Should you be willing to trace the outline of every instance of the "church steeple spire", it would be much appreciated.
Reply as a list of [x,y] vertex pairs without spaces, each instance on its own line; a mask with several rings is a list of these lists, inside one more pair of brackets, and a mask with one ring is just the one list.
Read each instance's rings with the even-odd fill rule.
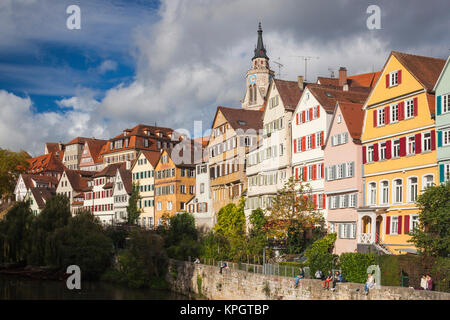
[[268,60],[269,60],[268,56],[267,56],[265,47],[264,47],[262,35],[263,31],[262,32],[261,22],[259,22],[258,33],[258,38],[257,45],[254,52],[254,57],[251,59],[253,60],[257,58],[264,58]]

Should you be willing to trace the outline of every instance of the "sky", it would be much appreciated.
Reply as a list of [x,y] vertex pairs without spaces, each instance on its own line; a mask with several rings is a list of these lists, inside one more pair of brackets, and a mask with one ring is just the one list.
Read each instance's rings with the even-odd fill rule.
[[[307,81],[315,81],[318,76],[329,76],[332,70],[337,76],[339,67],[346,67],[349,75],[380,70],[392,50],[446,59],[450,53],[450,5],[447,0],[371,0],[170,0],[0,0],[0,147],[16,151],[24,149],[34,156],[44,153],[44,142],[67,142],[78,136],[108,139],[140,123],[193,131],[194,121],[202,121],[202,131],[206,134],[212,123],[217,106],[239,107],[245,92],[245,75],[250,66],[257,39],[258,22],[262,23],[264,43],[277,78],[295,81],[298,75],[305,75],[304,61],[298,56],[313,56],[308,62]],[[369,5],[379,5],[381,16],[381,28],[370,30],[365,23],[371,14],[366,12]],[[81,13],[80,29],[68,29],[66,23],[70,15],[66,11],[70,5],[78,5]],[[282,63],[281,75],[274,61]]]

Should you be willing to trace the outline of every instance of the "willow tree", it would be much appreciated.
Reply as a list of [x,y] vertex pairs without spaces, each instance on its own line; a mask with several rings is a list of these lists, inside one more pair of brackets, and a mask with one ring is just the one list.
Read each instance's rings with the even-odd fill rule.
[[302,182],[291,177],[285,184],[282,189],[278,191],[276,196],[273,198],[271,208],[267,209],[268,216],[265,228],[268,232],[268,236],[277,240],[285,241],[300,237],[304,239],[314,230],[321,230],[323,227],[324,219],[321,213],[315,207],[312,201],[312,194],[310,185]]

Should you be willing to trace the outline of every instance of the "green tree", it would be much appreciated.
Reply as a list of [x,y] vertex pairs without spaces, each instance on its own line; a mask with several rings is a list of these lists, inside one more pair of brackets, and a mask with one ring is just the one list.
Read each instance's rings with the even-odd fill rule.
[[244,211],[245,201],[244,197],[241,197],[238,206],[232,203],[229,204],[220,209],[217,214],[217,222],[214,228],[214,231],[228,238],[239,237],[245,236],[246,228],[246,220]]
[[129,203],[127,209],[127,214],[128,224],[134,225],[137,224],[139,218],[141,213],[141,209],[138,208],[138,202],[141,198],[139,192],[139,184],[134,184],[133,182],[132,192],[129,198]]
[[334,244],[336,240],[336,233],[332,233],[327,235],[321,239],[316,241],[312,244],[310,248],[305,251],[305,254],[308,260],[307,259],[308,266],[309,264],[311,274],[314,274],[317,270],[321,270],[325,276],[326,273],[327,275],[327,271],[332,269],[332,268],[336,267],[338,255],[333,254],[331,253],[334,247]]
[[410,232],[411,238],[409,242],[414,243],[416,247],[421,254],[439,257],[446,257],[450,255],[450,181],[445,184],[441,184],[436,186],[428,187],[419,197],[417,202],[421,210],[419,217],[420,227]]
[[31,158],[25,151],[15,152],[0,148],[0,199],[6,196],[10,196],[13,194],[17,180],[20,174],[28,171],[29,165],[27,159]]

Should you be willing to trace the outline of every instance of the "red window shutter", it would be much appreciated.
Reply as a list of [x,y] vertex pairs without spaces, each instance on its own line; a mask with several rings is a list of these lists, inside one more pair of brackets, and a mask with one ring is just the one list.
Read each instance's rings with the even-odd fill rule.
[[399,216],[398,219],[398,230],[397,234],[401,234],[402,232],[402,220],[403,216]]
[[388,74],[387,73],[385,77],[386,81],[386,88],[389,88],[390,80],[390,75]]
[[309,119],[310,121],[313,120],[313,108],[310,108],[309,111]]
[[322,131],[321,134],[321,146],[325,145],[324,144],[324,131]]
[[321,169],[322,173],[321,174],[322,179],[324,179],[324,164],[322,163]]
[[410,216],[411,215],[405,215],[404,218],[404,232],[405,234],[409,233]]
[[315,163],[313,166],[313,180],[316,180],[317,178],[317,166]]
[[199,210],[199,203],[197,203],[196,206],[196,211],[198,214]]
[[379,143],[376,143],[373,145],[374,155],[373,157],[374,161],[378,161],[379,159],[378,144]]
[[389,124],[390,122],[390,116],[389,111],[390,107],[388,106],[387,106],[384,108],[385,112],[385,124]]
[[306,147],[306,137],[302,137],[301,140],[301,150],[304,151],[305,151]]
[[389,235],[390,233],[390,223],[391,217],[388,216],[386,219],[386,235]]
[[421,133],[419,133],[415,135],[415,152],[416,154],[420,154],[421,152]]
[[299,167],[295,168],[295,179],[298,180],[299,178],[298,174],[299,168],[297,168]]
[[436,148],[436,141],[435,130],[432,130],[431,133],[431,150],[435,150]]
[[323,194],[323,209],[326,209],[326,196],[327,195]]
[[398,84],[401,84],[402,80],[402,70],[398,70],[397,74],[398,78]]
[[299,122],[299,115],[297,112],[296,117],[296,123],[298,126]]
[[318,105],[317,108],[317,118],[321,117],[320,116],[320,105]]
[[376,127],[377,125],[377,110],[373,110],[373,127]]
[[306,111],[304,111],[306,110],[302,111],[302,123],[305,123],[306,119]]
[[314,149],[315,149],[316,145],[315,147],[315,134],[312,134],[311,137],[311,148]]
[[391,148],[391,140],[387,140],[386,143],[386,159],[391,159],[392,155],[391,150],[392,146]]
[[399,117],[398,115],[399,121],[404,120],[404,103],[403,101],[399,103],[398,104],[398,111]]
[[367,161],[366,160],[366,146],[363,146],[362,149],[362,159],[364,165]]
[[303,178],[302,176],[303,180],[303,181],[307,181],[307,168],[305,165],[303,168]]
[[399,155],[402,157],[406,155],[406,137],[403,137],[399,139],[400,141],[400,146]]
[[317,207],[317,196],[315,193],[313,196],[313,201],[314,209],[318,208]]
[[418,116],[418,99],[416,96],[413,100],[413,104],[414,114],[415,117]]
[[297,153],[297,139],[294,139],[293,144],[294,142],[294,153]]
[[206,205],[204,206],[205,208],[206,213],[208,210],[207,205],[206,201],[204,204]]

